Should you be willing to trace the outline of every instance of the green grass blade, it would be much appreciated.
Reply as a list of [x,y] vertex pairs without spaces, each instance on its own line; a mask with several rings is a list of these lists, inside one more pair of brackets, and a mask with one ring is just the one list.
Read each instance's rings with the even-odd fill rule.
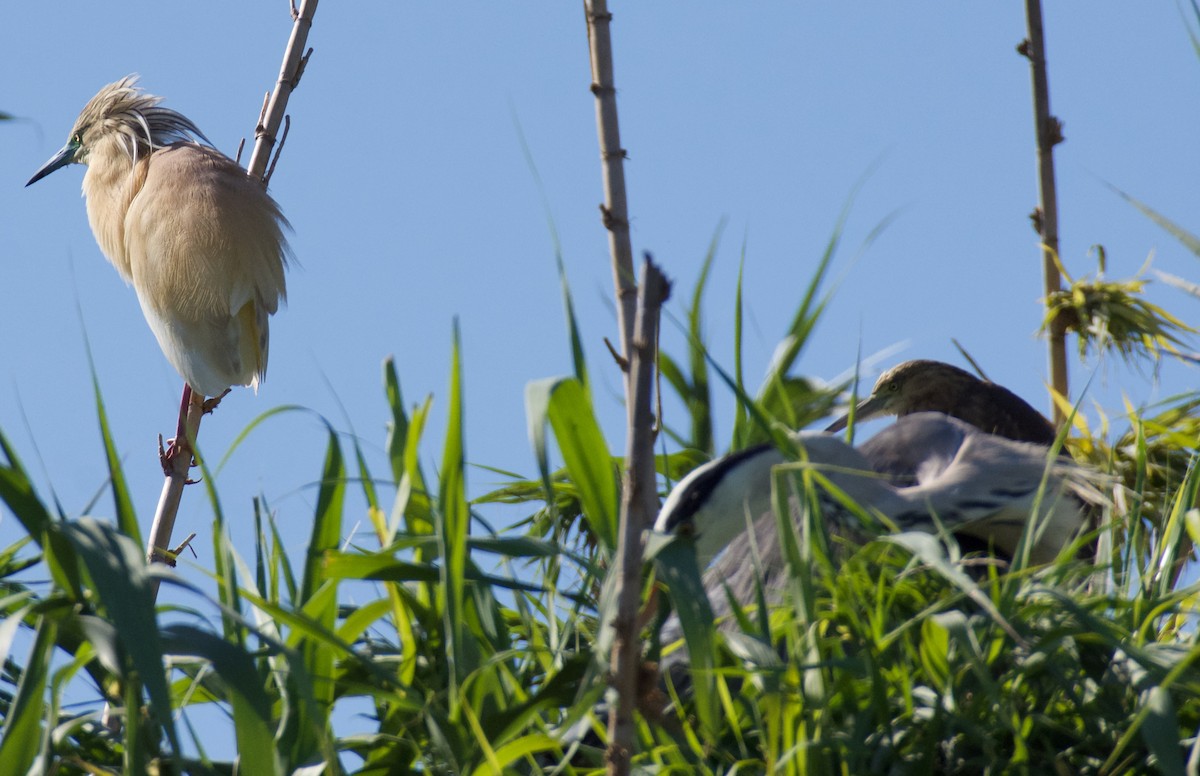
[[395,482],[400,482],[405,472],[404,453],[409,430],[409,420],[404,406],[404,402],[398,375],[393,357],[389,356],[383,362],[385,394],[391,417],[387,427],[388,431],[385,448]]
[[1181,742],[1179,738],[1180,722],[1169,692],[1164,687],[1155,687],[1144,693],[1143,701],[1146,714],[1145,721],[1139,728],[1139,733],[1154,758],[1157,772],[1166,776],[1184,776],[1190,772],[1185,767],[1180,747]]
[[271,702],[263,688],[263,681],[256,668],[254,659],[241,648],[205,630],[184,624],[174,624],[164,628],[162,633],[164,646],[169,654],[176,656],[196,656],[209,662],[228,690],[228,699],[232,709],[240,772],[256,774],[278,774],[283,772],[275,750],[272,723]]
[[562,293],[572,359],[574,375],[585,386],[589,386],[588,375],[584,351],[563,261],[562,244],[543,181],[537,167],[522,127],[514,112],[513,121],[524,157],[537,189],[546,218],[551,240]]
[[94,587],[105,607],[108,617],[117,629],[126,653],[149,695],[151,714],[166,733],[174,751],[181,751],[171,714],[171,699],[163,664],[163,653],[155,612],[151,583],[141,546],[109,525],[87,517],[63,525],[62,530],[74,546],[87,567]]
[[1190,232],[1141,201],[1110,184],[1109,188],[1156,224],[1173,236],[1191,252],[1200,258],[1200,238]]
[[121,464],[113,440],[98,379],[93,369],[92,380],[96,409],[112,490],[117,527],[140,546],[144,545],[139,524]]
[[328,428],[328,441],[311,536],[309,541],[299,597],[296,605],[303,606],[324,582],[326,578],[323,569],[323,555],[327,550],[336,549],[340,540],[346,481],[345,461],[336,434],[332,428]]
[[[403,470],[389,523],[389,530],[393,535],[403,521],[407,531],[412,534],[433,534],[432,506],[427,484],[420,467],[419,445],[432,408],[432,398],[428,396],[422,405],[414,409],[406,438],[403,456]],[[419,555],[417,560],[424,560]]]
[[584,349],[566,273],[560,250],[556,246],[556,260],[562,292],[564,309],[571,352],[574,375],[584,387],[590,389],[589,378]]
[[719,712],[715,670],[716,658],[713,630],[714,615],[702,580],[693,541],[651,533],[646,545],[646,557],[654,562],[658,578],[667,584],[673,608],[678,618],[688,652],[696,709],[704,732],[713,737],[720,728]]
[[[299,405],[279,405],[265,411],[250,421],[239,433],[230,444],[215,468],[214,473],[218,476],[245,440],[261,425],[275,416],[295,413],[314,414],[312,410]],[[327,425],[326,420],[318,415],[318,419]],[[199,459],[203,470],[204,463],[203,459]]]
[[[335,430],[327,426],[328,441],[311,536],[306,551],[305,566],[296,607],[303,610],[320,628],[332,632],[337,618],[336,579],[329,579],[324,568],[324,553],[337,548],[340,540],[346,483],[345,462]],[[298,712],[297,736],[290,750],[290,763],[295,764],[304,763],[319,752],[328,753],[327,732],[336,689],[332,680],[337,653],[326,644],[312,639],[305,639],[299,648],[300,659],[308,676],[312,678],[312,703],[301,702]]]
[[725,223],[723,219],[712,237],[699,274],[688,311],[688,323],[689,345],[688,352],[691,377],[688,393],[684,396],[692,426],[690,445],[711,455],[715,453],[711,409],[712,404],[704,341],[702,306],[704,293]]
[[461,353],[461,338],[456,320],[453,337],[448,416],[439,486],[439,508],[435,514],[435,527],[441,559],[438,603],[443,620],[445,657],[448,665],[450,720],[458,720],[459,689],[463,680],[473,667],[466,665],[466,651],[464,645],[464,577],[467,564],[467,541],[470,515],[466,497]]
[[16,774],[26,773],[38,755],[39,744],[47,681],[53,656],[57,629],[56,621],[48,616],[41,616],[38,620],[34,642],[24,666],[16,694],[7,710],[3,731],[0,735],[0,761],[8,772]]
[[[14,638],[23,624],[25,618],[32,610],[34,604],[30,603],[21,606],[4,618],[0,625],[0,666],[6,666]],[[3,609],[8,610],[20,602],[32,597],[33,593],[28,592],[6,597],[3,601]]]
[[590,397],[585,387],[576,378],[550,378],[529,383],[526,388],[527,420],[546,491],[547,502],[553,502],[547,451],[544,438],[544,424],[549,421],[570,478],[579,490],[581,504],[591,529],[607,553],[612,553],[616,543],[618,511],[618,484],[612,457],[595,416]]
[[6,437],[0,431],[0,449],[6,462],[0,465],[0,500],[15,516],[27,533],[43,550],[52,577],[59,588],[70,592],[77,601],[83,597],[80,571],[77,558],[72,547],[56,529],[57,522],[35,492],[32,482]]
[[[735,289],[734,312],[734,379],[738,395],[747,395],[744,379],[743,348],[743,286],[746,244],[743,240],[742,250]],[[745,407],[741,401],[735,401],[734,413],[732,450],[740,450],[749,445],[749,435],[750,431],[749,420]]]

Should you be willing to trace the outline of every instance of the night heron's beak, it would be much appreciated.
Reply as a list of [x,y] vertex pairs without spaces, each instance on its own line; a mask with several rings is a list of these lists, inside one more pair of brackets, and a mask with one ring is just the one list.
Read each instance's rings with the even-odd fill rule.
[[25,185],[27,187],[40,180],[55,171],[74,162],[79,147],[78,143],[71,141],[65,145],[39,169],[33,175]]
[[[887,395],[875,395],[867,398],[860,402],[853,413],[856,423],[887,413]],[[828,432],[836,432],[844,430],[848,425],[851,413],[847,413],[835,421],[824,430]]]

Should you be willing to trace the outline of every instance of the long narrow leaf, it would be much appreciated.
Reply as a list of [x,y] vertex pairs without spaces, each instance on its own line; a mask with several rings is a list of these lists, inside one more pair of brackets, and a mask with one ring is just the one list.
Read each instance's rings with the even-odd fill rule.
[[589,394],[576,378],[550,378],[530,383],[526,389],[527,420],[546,487],[548,501],[553,499],[543,425],[548,420],[553,430],[568,473],[579,491],[581,504],[590,526],[606,552],[612,553],[616,543],[618,510],[618,485],[613,460],[596,418]]
[[102,442],[108,467],[114,503],[115,514],[118,528],[140,546],[143,544],[140,528],[128,487],[112,436],[97,376],[93,369],[92,378],[94,395]]
[[0,739],[0,761],[9,772],[22,775],[28,771],[38,753],[39,729],[42,718],[47,679],[53,655],[57,627],[54,619],[48,616],[38,618],[36,636],[25,665],[17,691],[8,709]]
[[63,525],[62,530],[75,547],[88,570],[94,586],[121,638],[123,646],[149,695],[151,714],[166,733],[174,751],[180,751],[171,713],[171,700],[163,664],[163,653],[155,612],[151,581],[141,546],[109,525],[87,517]]
[[243,650],[208,631],[184,624],[174,624],[163,629],[164,647],[169,654],[200,657],[209,662],[224,681],[232,708],[240,771],[245,773],[262,774],[279,774],[283,772],[274,747],[274,732],[271,725],[271,703],[266,694],[252,657]]
[[457,321],[454,325],[447,429],[445,439],[439,491],[439,507],[435,515],[435,529],[442,559],[438,600],[443,620],[445,657],[447,661],[451,720],[458,718],[459,688],[467,673],[474,668],[465,664],[463,613],[469,513],[465,482],[465,458],[463,446],[463,415],[461,342]]

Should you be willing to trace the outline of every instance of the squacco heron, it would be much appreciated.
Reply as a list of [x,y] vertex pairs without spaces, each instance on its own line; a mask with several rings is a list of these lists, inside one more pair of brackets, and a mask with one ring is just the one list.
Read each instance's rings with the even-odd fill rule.
[[81,110],[66,144],[31,177],[26,186],[71,163],[87,165],[82,185],[90,226],[103,253],[136,292],[142,311],[167,359],[185,380],[185,405],[191,393],[220,398],[234,385],[257,387],[264,377],[268,363],[269,319],[286,299],[285,274],[289,253],[283,231],[289,224],[261,181],[251,178],[237,163],[212,147],[197,126],[182,114],[160,106],[161,98],[141,91],[134,75],[103,87]]

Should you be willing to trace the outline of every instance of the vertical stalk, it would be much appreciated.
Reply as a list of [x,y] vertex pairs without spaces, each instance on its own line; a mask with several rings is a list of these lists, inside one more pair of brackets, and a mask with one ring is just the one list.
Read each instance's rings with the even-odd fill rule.
[[[1028,36],[1017,49],[1030,60],[1032,81],[1040,204],[1033,214],[1034,224],[1040,235],[1042,245],[1044,288],[1047,299],[1061,288],[1061,278],[1057,263],[1059,247],[1057,201],[1053,153],[1054,146],[1063,141],[1062,124],[1050,111],[1048,80],[1041,4],[1040,0],[1025,0]],[[1065,398],[1069,398],[1065,342],[1065,324],[1058,319],[1050,321],[1048,340],[1051,384],[1056,392]],[[1056,426],[1061,426],[1065,421],[1065,415],[1056,402],[1052,402],[1053,419]]]
[[633,743],[633,714],[637,700],[641,653],[637,619],[641,592],[642,534],[657,510],[656,474],[654,467],[654,413],[652,404],[659,314],[669,292],[669,283],[647,256],[640,290],[634,278],[623,162],[627,153],[621,148],[616,102],[610,29],[612,17],[605,0],[584,0],[592,78],[605,198],[600,214],[608,232],[616,297],[628,418],[626,470],[624,477],[616,563],[610,573],[616,575],[617,612],[613,624],[615,636],[611,658],[611,679],[618,698],[610,711],[608,731],[608,774],[629,774]]
[[610,29],[612,15],[608,12],[606,0],[585,0],[585,4],[592,79],[591,90],[595,96],[597,123],[605,197],[601,210],[603,224],[608,231],[623,357],[629,358],[632,339],[637,291],[634,276],[623,163],[627,152],[621,147],[616,102]]
[[288,101],[292,92],[298,84],[311,51],[302,54],[319,0],[303,0],[300,9],[296,9],[293,1],[292,10],[293,26],[276,85],[256,129],[255,143],[247,170],[250,176],[262,179],[266,176],[269,158],[275,146],[279,130],[284,118]]
[[633,714],[639,693],[641,654],[638,619],[640,605],[643,531],[649,527],[658,503],[654,457],[655,430],[653,402],[659,319],[662,305],[669,296],[670,283],[647,256],[636,301],[636,325],[629,357],[628,384],[630,390],[627,410],[629,427],[616,560],[612,573],[617,575],[616,591],[617,612],[613,621],[614,637],[610,666],[611,681],[617,692],[617,702],[611,707],[608,723],[608,775],[613,776],[629,774],[634,735]]

